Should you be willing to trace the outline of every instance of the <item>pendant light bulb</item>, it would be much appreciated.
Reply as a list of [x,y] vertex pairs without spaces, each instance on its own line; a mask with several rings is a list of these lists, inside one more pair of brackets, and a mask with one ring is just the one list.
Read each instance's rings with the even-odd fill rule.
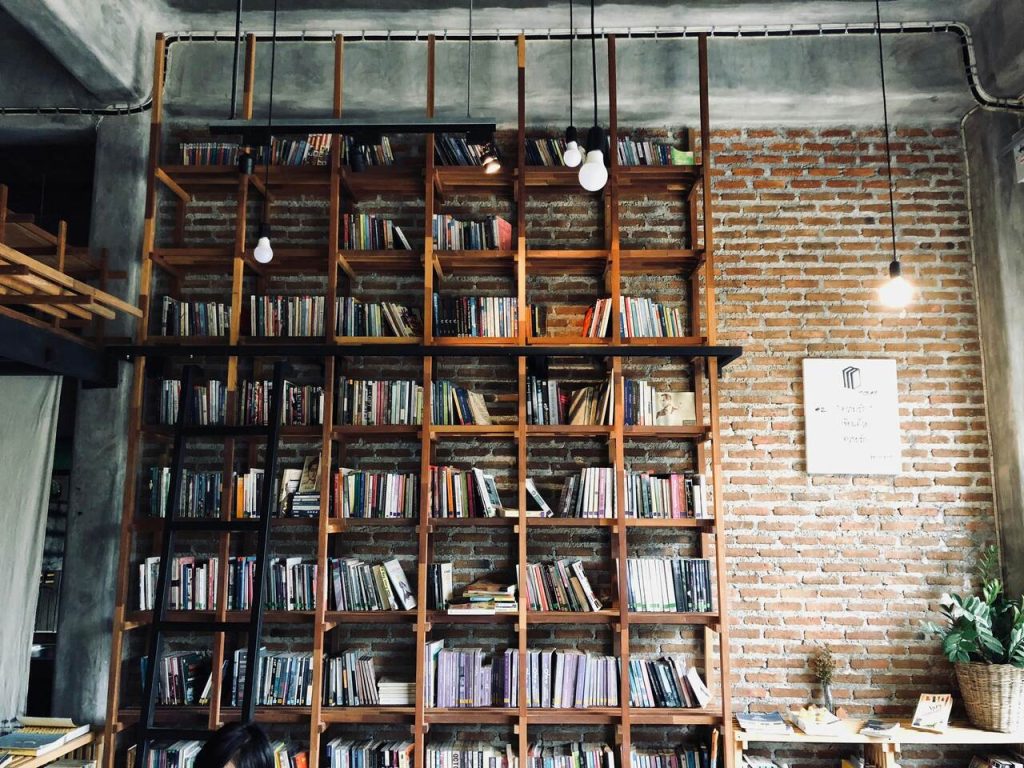
[[581,185],[585,190],[593,192],[601,190],[608,181],[608,171],[605,165],[603,149],[604,141],[604,131],[598,126],[593,126],[588,133],[586,159],[579,171],[578,178]]
[[900,261],[894,260],[890,263],[889,272],[889,278],[879,289],[879,299],[886,306],[893,309],[903,309],[913,301],[915,291],[914,286],[902,276]]
[[497,156],[497,152],[493,149],[493,145],[488,145],[481,162],[485,173],[489,175],[497,173],[501,170],[501,165]]
[[583,159],[583,154],[578,145],[578,140],[577,129],[573,126],[569,126],[566,130],[565,137],[566,147],[562,154],[563,164],[568,167],[575,167],[579,166]]
[[273,250],[271,246],[269,228],[261,224],[257,244],[253,252],[254,259],[259,263],[266,264],[272,261],[273,257]]

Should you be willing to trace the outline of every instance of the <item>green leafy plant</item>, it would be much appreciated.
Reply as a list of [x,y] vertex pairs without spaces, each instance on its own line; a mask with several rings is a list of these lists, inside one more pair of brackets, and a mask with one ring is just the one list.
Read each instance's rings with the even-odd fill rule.
[[979,563],[978,571],[981,582],[980,594],[964,596],[956,595],[943,595],[940,601],[940,610],[946,621],[944,627],[928,621],[924,625],[926,632],[941,638],[943,652],[951,662],[980,662],[994,664],[1007,664],[1024,669],[1024,596],[1013,600],[1006,596],[1003,583],[999,575],[998,549],[993,546],[986,550]]

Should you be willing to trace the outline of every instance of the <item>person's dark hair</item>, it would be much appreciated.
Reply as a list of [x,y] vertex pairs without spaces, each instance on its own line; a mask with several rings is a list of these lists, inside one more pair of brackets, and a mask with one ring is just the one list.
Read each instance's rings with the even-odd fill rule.
[[194,764],[195,768],[223,768],[230,762],[237,768],[274,768],[275,764],[274,754],[269,741],[261,728],[255,724],[230,723],[219,729],[205,744],[197,755]]

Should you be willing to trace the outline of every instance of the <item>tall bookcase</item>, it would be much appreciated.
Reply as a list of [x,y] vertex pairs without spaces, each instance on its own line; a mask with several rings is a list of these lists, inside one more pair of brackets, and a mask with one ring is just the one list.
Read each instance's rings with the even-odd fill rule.
[[[315,612],[268,612],[265,622],[308,626],[314,659],[312,707],[261,707],[257,720],[308,730],[311,765],[322,765],[321,740],[333,724],[401,724],[411,728],[416,765],[421,766],[431,725],[493,724],[504,727],[522,756],[538,727],[562,725],[594,726],[614,734],[620,767],[628,765],[634,730],[644,726],[707,726],[721,731],[724,764],[732,765],[728,601],[719,429],[719,380],[721,368],[741,352],[717,343],[708,108],[707,39],[699,37],[700,162],[689,166],[621,166],[612,150],[607,188],[590,199],[602,208],[604,243],[602,248],[574,249],[531,248],[527,235],[527,200],[581,194],[574,169],[526,165],[526,38],[518,37],[508,63],[518,71],[518,118],[515,163],[490,176],[479,167],[435,166],[434,135],[424,137],[422,164],[371,168],[355,174],[341,163],[341,138],[335,135],[327,167],[274,166],[247,176],[233,166],[183,166],[163,164],[163,91],[167,42],[157,36],[140,303],[144,315],[136,336],[129,442],[104,750],[107,766],[113,766],[119,734],[129,729],[139,712],[127,705],[130,634],[145,631],[152,616],[133,609],[135,563],[146,539],[161,530],[161,519],[144,516],[138,504],[146,445],[166,438],[166,430],[145,423],[147,366],[171,368],[179,357],[205,358],[225,368],[229,424],[234,416],[241,366],[251,359],[300,358],[322,366],[325,409],[322,427],[284,427],[285,439],[304,439],[320,446],[321,514],[318,519],[275,519],[274,532],[303,528],[314,537],[319,579]],[[438,532],[471,529],[510,536],[515,543],[509,558],[524,585],[530,534],[555,528],[600,530],[607,534],[611,607],[592,613],[534,613],[521,596],[517,615],[493,617],[453,616],[427,609],[427,574]],[[620,708],[534,709],[526,708],[526,652],[538,627],[556,636],[576,625],[603,625],[623,669],[628,669],[632,629],[653,625],[694,627],[715,701],[705,709],[640,709],[629,706],[629,674],[621,674]],[[607,462],[616,468],[617,505],[615,518],[431,518],[428,475],[440,440],[501,441],[514,445],[517,508],[526,510],[531,440],[592,439],[607,445]],[[615,321],[608,339],[564,335],[532,337],[527,301],[528,276],[575,274],[597,275],[617,308],[624,275],[673,275],[685,283],[691,336],[669,338],[623,338]],[[505,622],[520,653],[519,708],[438,710],[424,707],[424,644],[437,629]],[[321,703],[326,636],[345,623],[411,626],[415,637],[415,707],[328,707]],[[369,529],[405,525],[416,546],[417,610],[369,614],[328,611],[326,560],[339,540],[358,541]],[[329,516],[333,473],[349,442],[366,437],[419,443],[420,503],[418,520],[346,519]],[[714,613],[635,613],[628,610],[625,585],[630,536],[657,528],[692,536],[696,556],[713,558]],[[655,441],[686,444],[691,464],[708,474],[714,519],[654,519],[626,517],[624,478],[628,442]],[[348,426],[334,423],[335,381],[349,358],[366,356],[411,359],[421,372],[425,403],[422,426]],[[526,423],[528,360],[532,357],[579,357],[600,361],[617,389],[613,424],[606,426],[536,426]],[[423,336],[415,338],[335,337],[335,301],[347,280],[375,273],[422,275]],[[434,426],[429,422],[431,387],[439,363],[453,358],[468,366],[497,357],[515,365],[515,418],[492,426]],[[501,273],[515,284],[520,322],[516,336],[501,339],[435,337],[432,326],[432,296],[452,274]],[[326,275],[325,338],[242,338],[242,313],[249,301],[243,287],[250,278],[261,293],[270,277],[284,274]],[[149,333],[157,270],[176,293],[189,272],[230,275],[230,331],[226,338],[168,338]],[[634,357],[683,361],[692,374],[697,423],[683,426],[625,426],[622,390],[624,367]],[[399,195],[423,200],[423,251],[339,251],[339,219],[344,206],[367,195]],[[441,196],[460,193],[509,197],[514,208],[513,247],[510,251],[439,251],[432,244],[432,216]],[[253,258],[246,210],[268,198],[271,206],[291,196],[314,196],[327,200],[328,247],[293,247],[277,236],[273,263],[260,266]],[[619,237],[622,201],[647,195],[684,200],[686,241],[675,248],[623,248]],[[234,201],[234,241],[228,246],[188,246],[185,241],[185,219],[196,198],[211,195]],[[191,719],[213,729],[235,717],[219,676],[214,674],[209,707],[158,708],[157,723]],[[255,466],[256,454],[240,437],[223,439],[223,518],[234,514],[232,471],[245,456]],[[242,117],[252,118],[257,39],[250,35],[245,45]],[[610,136],[618,136],[615,38],[607,39]],[[176,208],[172,246],[157,245],[160,188]],[[343,115],[344,38],[335,37],[333,116]],[[227,569],[222,567],[216,609],[207,618],[228,622],[237,617],[227,610]],[[231,650],[231,632],[214,635],[211,665],[219,670]],[[434,37],[427,39],[427,115],[434,115]],[[231,534],[218,532],[215,546],[222,563],[238,547]]]

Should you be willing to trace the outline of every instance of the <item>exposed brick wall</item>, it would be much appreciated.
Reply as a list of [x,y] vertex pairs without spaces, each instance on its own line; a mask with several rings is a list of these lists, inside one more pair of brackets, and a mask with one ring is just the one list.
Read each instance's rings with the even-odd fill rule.
[[[907,714],[920,692],[951,690],[950,668],[919,628],[943,591],[964,588],[980,549],[995,538],[988,445],[965,192],[965,171],[958,133],[951,129],[900,129],[893,144],[899,247],[905,274],[922,288],[922,299],[903,315],[882,310],[873,293],[888,264],[888,200],[880,129],[725,129],[714,134],[718,341],[746,348],[720,379],[724,486],[728,533],[734,697],[737,708],[763,709],[805,702],[815,694],[807,661],[818,643],[828,643],[837,657],[835,699],[853,713]],[[890,357],[898,362],[904,470],[896,477],[807,476],[804,468],[801,359],[810,356]],[[569,200],[528,202],[528,244],[541,247],[593,247],[601,242],[601,205],[582,196]],[[676,244],[686,233],[681,203],[654,199],[629,202],[622,207],[623,246]],[[603,443],[584,439],[568,444],[531,441],[528,460],[542,490],[551,496],[576,466],[602,461]],[[437,557],[452,556],[467,575],[507,566],[512,544],[486,531],[437,537]],[[582,306],[604,294],[599,279],[571,277],[529,278],[529,300]],[[439,443],[437,459],[464,462],[471,454],[496,470],[506,495],[516,475],[509,443]],[[346,460],[355,466],[416,468],[419,445],[366,440],[350,445]],[[323,243],[326,226],[322,201],[291,202],[280,230],[297,243]],[[190,244],[230,240],[232,208],[206,201],[194,205],[188,221]],[[455,360],[438,364],[439,372],[491,393],[510,392],[510,367],[492,360],[477,368]],[[665,468],[691,462],[689,447],[667,443],[627,444],[630,467]],[[695,650],[689,630],[641,628],[633,636],[639,652]],[[607,584],[607,534],[572,535],[571,550],[589,559],[596,583]],[[350,285],[353,295],[418,297],[416,280],[367,277]],[[410,557],[408,538],[385,531],[344,549],[376,559],[393,550]],[[392,214],[411,229],[415,248],[421,243],[418,201],[394,203],[376,199],[358,210]],[[623,290],[683,304],[681,280],[629,278]],[[610,650],[601,629],[579,627],[550,638],[538,630],[540,644],[581,644]],[[505,292],[515,285],[503,277],[451,281],[454,292]],[[417,374],[397,362],[352,361],[352,370],[397,377]],[[448,635],[503,648],[511,633],[480,628]],[[446,213],[483,215],[497,204],[460,198],[446,202]],[[222,277],[197,276],[186,282],[186,291],[227,295]],[[683,370],[659,371],[651,360],[626,364],[632,374],[673,377],[689,386]],[[302,278],[272,282],[270,290],[318,291],[323,282]],[[685,541],[632,535],[638,546],[688,551]],[[530,545],[531,558],[553,556],[560,542],[540,534]],[[562,371],[565,379],[595,381],[602,373],[577,364]],[[904,763],[942,765],[936,752],[906,753]],[[680,739],[678,734],[643,728],[638,738]],[[163,233],[172,231],[173,209],[165,204]],[[408,629],[397,629],[394,643],[409,648]],[[377,636],[354,631],[353,641],[374,642]],[[302,450],[294,449],[285,461],[301,462]]]

